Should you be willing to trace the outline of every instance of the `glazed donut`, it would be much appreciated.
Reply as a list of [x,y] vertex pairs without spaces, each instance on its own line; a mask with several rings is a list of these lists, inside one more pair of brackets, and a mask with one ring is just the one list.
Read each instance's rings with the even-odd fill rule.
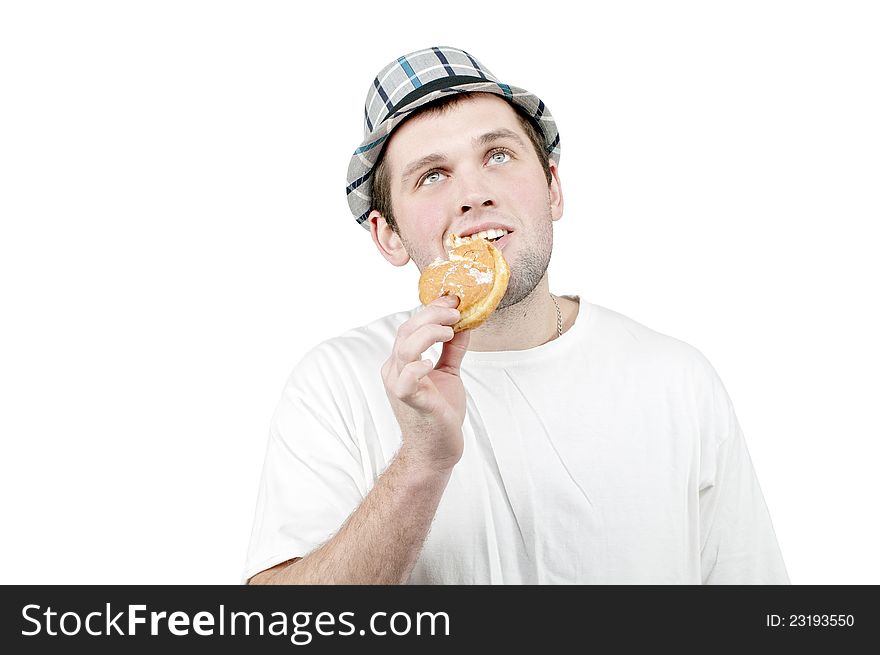
[[510,273],[509,268],[499,249],[483,238],[458,237],[452,233],[447,243],[448,260],[438,258],[423,270],[419,282],[419,297],[422,304],[427,304],[444,295],[456,295],[459,299],[460,320],[452,326],[455,332],[475,328],[482,324],[499,304],[507,288]]

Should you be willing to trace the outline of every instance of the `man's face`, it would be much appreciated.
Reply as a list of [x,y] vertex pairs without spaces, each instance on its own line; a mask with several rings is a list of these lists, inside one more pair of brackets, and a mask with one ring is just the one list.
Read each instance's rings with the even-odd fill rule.
[[394,213],[406,251],[421,271],[438,257],[446,259],[445,243],[449,234],[467,235],[487,229],[505,229],[510,233],[496,241],[511,269],[511,278],[500,308],[514,304],[530,294],[546,272],[552,249],[552,222],[562,216],[562,202],[555,162],[551,162],[552,183],[549,187],[540,161],[514,110],[507,102],[491,94],[481,93],[447,108],[444,113],[417,116],[398,128],[387,145],[385,154]]

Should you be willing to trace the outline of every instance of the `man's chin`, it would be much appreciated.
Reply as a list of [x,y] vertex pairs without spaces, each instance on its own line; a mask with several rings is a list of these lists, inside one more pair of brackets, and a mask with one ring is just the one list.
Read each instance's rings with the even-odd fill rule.
[[549,262],[549,258],[547,261],[528,261],[525,267],[511,265],[510,277],[507,289],[497,309],[505,309],[521,302],[532,294],[546,274]]
[[513,284],[509,284],[507,289],[501,301],[496,309],[501,310],[511,307],[519,303],[530,295],[538,284],[532,285],[530,289],[524,289],[519,285]]

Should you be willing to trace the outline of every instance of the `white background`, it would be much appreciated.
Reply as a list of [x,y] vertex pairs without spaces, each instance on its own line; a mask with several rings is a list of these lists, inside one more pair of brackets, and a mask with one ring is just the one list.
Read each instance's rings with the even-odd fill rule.
[[309,347],[348,328],[417,304],[417,269],[389,266],[350,216],[343,191],[349,156],[362,138],[363,102],[372,78],[390,59],[429,45],[453,45],[469,51],[503,80],[538,93],[557,118],[562,137],[561,178],[566,202],[551,266],[551,289],[576,294],[696,346],[713,362],[734,401],[793,583],[880,583],[877,471],[880,393],[878,224],[880,220],[880,22],[873,2],[625,2],[591,3],[441,2],[323,3],[302,11],[296,2],[153,2],[9,2],[0,9],[0,419],[1,583],[237,583],[242,573],[270,419],[291,368]]

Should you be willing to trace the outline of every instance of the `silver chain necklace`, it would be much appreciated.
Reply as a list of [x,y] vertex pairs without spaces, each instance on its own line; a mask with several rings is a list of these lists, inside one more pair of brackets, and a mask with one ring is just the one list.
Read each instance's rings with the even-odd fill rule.
[[563,332],[562,327],[562,320],[561,311],[558,303],[556,297],[552,294],[550,294],[551,298],[553,301],[556,309],[557,319],[557,337],[561,337]]

